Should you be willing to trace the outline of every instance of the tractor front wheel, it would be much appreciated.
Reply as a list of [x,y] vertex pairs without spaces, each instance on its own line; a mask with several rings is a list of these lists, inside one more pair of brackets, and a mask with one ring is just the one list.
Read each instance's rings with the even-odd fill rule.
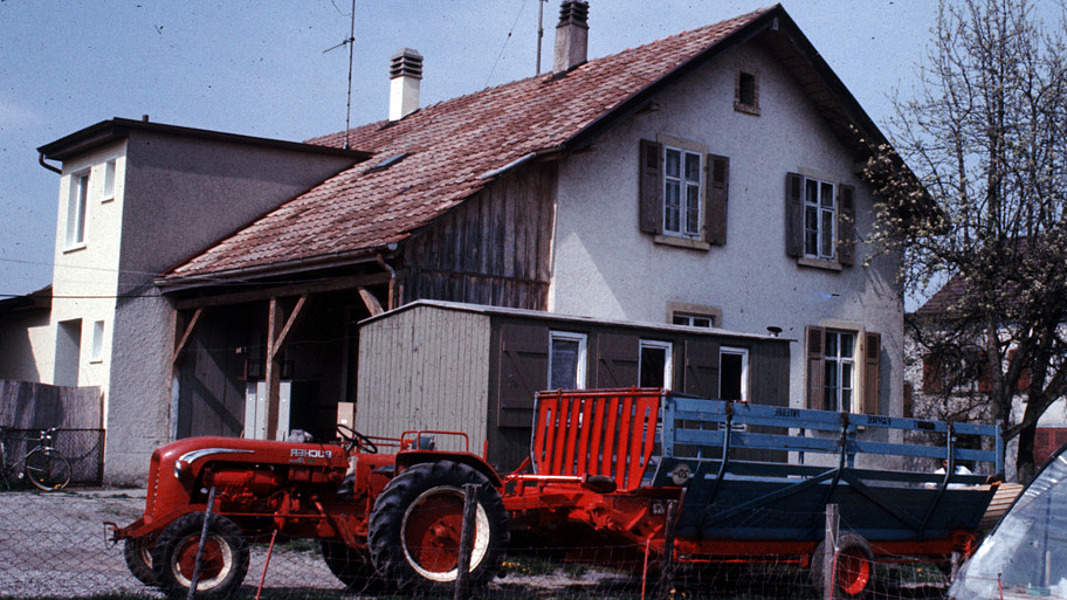
[[148,586],[158,586],[158,579],[152,565],[152,551],[154,539],[148,537],[132,538],[126,538],[123,549],[125,560],[129,570],[139,581]]
[[240,586],[247,572],[249,561],[249,551],[238,526],[228,518],[212,514],[207,523],[207,535],[204,547],[200,551],[200,543],[205,517],[204,513],[190,513],[177,519],[163,530],[154,548],[152,559],[159,585],[171,596],[185,597],[192,584],[198,550],[200,555],[200,567],[196,589],[197,596],[201,598],[220,598],[228,595]]
[[364,549],[358,549],[350,547],[341,541],[323,539],[320,544],[324,560],[330,570],[346,587],[346,591],[359,593],[364,592],[375,592],[379,586],[380,580],[377,576],[368,552]]
[[393,479],[376,499],[369,523],[369,544],[374,565],[383,576],[401,586],[411,586],[431,591],[446,593],[451,590],[457,577],[464,502],[464,484],[473,483],[478,486],[474,536],[468,580],[473,587],[486,584],[497,572],[504,557],[508,540],[508,517],[499,493],[485,475],[468,465],[452,461],[441,461],[414,465]]

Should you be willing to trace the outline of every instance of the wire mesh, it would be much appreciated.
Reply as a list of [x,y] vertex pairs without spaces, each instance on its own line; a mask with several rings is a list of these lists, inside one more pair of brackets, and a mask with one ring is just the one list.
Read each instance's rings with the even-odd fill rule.
[[[555,545],[515,535],[499,575],[485,586],[470,590],[466,597],[524,600],[573,599],[736,600],[819,599],[823,597],[799,555],[762,555],[757,560],[679,561],[669,578],[663,578],[654,554],[646,565],[642,560],[647,548],[634,544],[596,545],[598,563],[588,562],[580,547]],[[85,598],[107,596],[162,598],[162,591],[139,582],[129,571],[121,546],[106,542],[105,521],[125,526],[144,514],[145,490],[75,488],[55,493],[20,491],[0,492],[0,598]],[[328,568],[317,540],[299,539],[278,542],[268,559],[267,543],[250,544],[249,569],[237,596],[254,598],[261,580],[263,598],[378,598],[453,597],[451,593],[437,595],[380,582],[362,589],[347,589]],[[865,597],[874,599],[943,598],[949,581],[940,566],[916,557],[884,555],[877,551],[869,567],[872,580]]]

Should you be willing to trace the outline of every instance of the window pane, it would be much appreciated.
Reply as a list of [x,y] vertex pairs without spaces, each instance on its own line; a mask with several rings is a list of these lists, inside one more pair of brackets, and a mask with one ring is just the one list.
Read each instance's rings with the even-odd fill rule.
[[680,232],[680,226],[681,212],[680,185],[678,182],[669,181],[666,183],[664,205],[664,227],[665,231],[674,232]]
[[551,344],[551,354],[550,359],[551,367],[549,389],[572,389],[577,388],[577,377],[580,343],[576,340],[553,338]]
[[700,155],[690,153],[686,153],[685,158],[685,176],[688,181],[700,183]]
[[822,182],[821,187],[821,206],[831,208],[833,207],[834,194],[833,191],[833,184],[825,182]]
[[822,211],[822,218],[820,236],[820,256],[829,258],[834,256],[834,249],[833,226],[834,214],[832,210],[828,211]]
[[840,356],[848,358],[854,358],[854,347],[855,335],[843,333],[839,335],[841,346]]
[[834,357],[838,356],[838,334],[833,332],[826,332],[825,339],[825,344],[824,355],[827,357]]
[[665,387],[665,374],[667,355],[667,349],[664,347],[656,347],[642,346],[640,352],[640,362],[639,385],[642,387]]
[[698,234],[700,221],[699,198],[699,186],[695,185],[687,185],[686,214],[686,234]]
[[722,353],[720,361],[720,398],[726,400],[742,400],[743,356],[740,354],[726,353]]
[[681,159],[679,150],[666,149],[665,172],[668,177],[676,178],[680,178],[680,163]]
[[816,181],[809,179],[805,181],[806,195],[806,202],[815,206],[818,206],[818,187]]

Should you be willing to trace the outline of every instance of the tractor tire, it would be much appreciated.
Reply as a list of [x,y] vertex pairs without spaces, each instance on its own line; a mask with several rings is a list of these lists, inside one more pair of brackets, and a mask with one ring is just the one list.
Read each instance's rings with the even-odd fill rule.
[[[850,532],[843,532],[838,541],[838,552],[834,577],[835,588],[833,597],[848,600],[863,600],[875,587],[875,572],[873,560],[873,553],[868,542],[860,535]],[[811,565],[812,584],[818,594],[822,598],[823,584],[823,569],[822,556],[825,542],[820,542],[813,553]]]
[[483,586],[496,575],[503,560],[508,540],[508,517],[500,495],[485,475],[468,465],[452,461],[441,461],[414,465],[393,479],[376,499],[369,523],[369,545],[373,563],[382,577],[400,586],[440,593],[451,593],[458,573],[458,560],[464,501],[464,483],[478,484],[475,532],[468,581],[472,589]]
[[[197,598],[220,598],[228,596],[240,586],[247,572],[249,561],[249,551],[239,528],[234,522],[223,516],[211,515],[208,524],[207,539],[202,553],[201,566],[196,592]],[[152,561],[159,584],[169,596],[185,598],[191,585],[205,515],[201,513],[191,513],[178,518],[164,529],[157,540],[152,556]]]
[[352,548],[343,542],[325,539],[320,542],[322,554],[326,564],[330,570],[346,587],[346,591],[357,593],[375,593],[382,590],[382,580],[377,575],[369,554],[365,549]]
[[152,559],[153,539],[148,537],[127,538],[124,543],[123,552],[126,563],[132,575],[145,585],[154,587],[158,585],[158,579],[152,565]]

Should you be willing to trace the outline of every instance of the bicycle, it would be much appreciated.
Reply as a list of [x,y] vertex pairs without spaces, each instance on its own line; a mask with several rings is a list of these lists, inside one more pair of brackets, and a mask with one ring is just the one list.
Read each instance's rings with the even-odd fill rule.
[[[70,482],[72,470],[69,461],[53,444],[58,428],[54,427],[39,431],[37,445],[12,462],[8,463],[7,447],[8,427],[0,427],[0,475],[3,479],[6,487],[10,490],[12,477],[19,479],[26,478],[37,488],[43,491],[54,491],[63,489]],[[34,438],[23,438],[23,441],[32,442]]]

